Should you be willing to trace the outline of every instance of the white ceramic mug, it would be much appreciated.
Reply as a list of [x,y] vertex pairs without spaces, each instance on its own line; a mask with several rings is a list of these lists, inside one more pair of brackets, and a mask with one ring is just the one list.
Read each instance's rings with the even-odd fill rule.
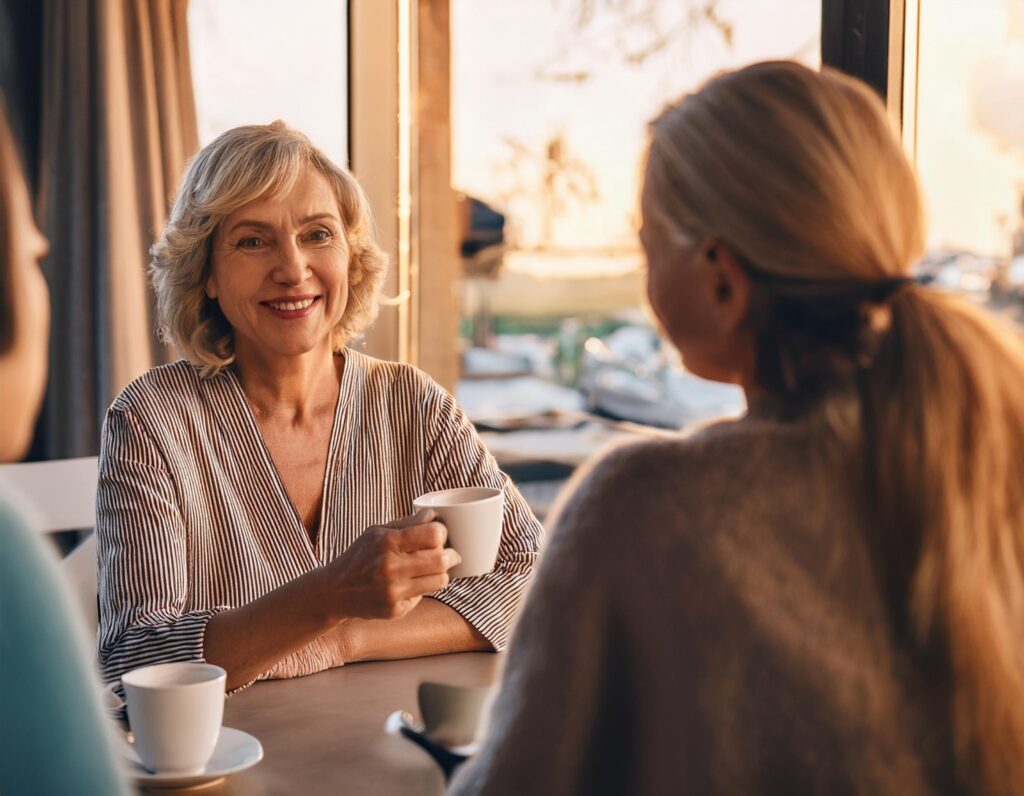
[[504,504],[503,490],[483,487],[463,487],[432,492],[416,498],[413,503],[416,509],[429,508],[435,511],[448,530],[448,544],[460,554],[462,562],[448,571],[452,579],[481,575],[491,571],[495,564],[501,539]]
[[225,695],[226,671],[212,664],[183,662],[154,665],[133,670],[121,678],[125,693],[129,723],[134,737],[134,747],[144,767],[152,773],[189,775],[201,772],[213,754],[222,724]]

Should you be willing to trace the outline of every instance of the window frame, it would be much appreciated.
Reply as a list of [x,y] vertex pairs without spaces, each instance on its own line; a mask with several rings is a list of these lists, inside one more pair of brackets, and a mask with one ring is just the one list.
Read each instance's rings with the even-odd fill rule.
[[373,327],[360,344],[372,355],[419,365],[448,389],[454,389],[458,368],[457,338],[458,310],[455,289],[458,268],[455,194],[451,185],[450,61],[449,0],[349,0],[350,106],[350,164],[375,209],[378,241],[388,255],[390,264],[384,290],[388,299]]
[[[916,33],[918,0],[822,0],[822,18],[821,47],[822,63],[863,80],[875,89],[886,102],[889,111],[897,123],[904,125],[905,97],[916,88],[916,68],[907,69],[916,65]],[[914,34],[907,36],[908,29]]]

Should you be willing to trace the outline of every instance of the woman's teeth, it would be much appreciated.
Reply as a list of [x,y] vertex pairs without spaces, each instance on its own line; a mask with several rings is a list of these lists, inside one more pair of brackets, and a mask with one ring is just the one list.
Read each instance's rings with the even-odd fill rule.
[[314,304],[315,298],[311,298],[302,301],[294,302],[268,302],[268,305],[273,309],[280,311],[292,311],[304,309]]

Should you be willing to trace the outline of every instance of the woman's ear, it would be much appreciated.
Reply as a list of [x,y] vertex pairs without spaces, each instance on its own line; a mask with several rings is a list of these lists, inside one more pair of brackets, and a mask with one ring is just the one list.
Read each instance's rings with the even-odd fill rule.
[[713,297],[714,307],[723,327],[733,329],[739,327],[747,317],[750,304],[750,277],[729,245],[720,241],[711,241],[705,245],[704,256],[707,266],[711,269],[713,281]]
[[206,282],[205,287],[205,292],[208,298],[212,300],[217,300],[217,289],[215,277],[211,273]]

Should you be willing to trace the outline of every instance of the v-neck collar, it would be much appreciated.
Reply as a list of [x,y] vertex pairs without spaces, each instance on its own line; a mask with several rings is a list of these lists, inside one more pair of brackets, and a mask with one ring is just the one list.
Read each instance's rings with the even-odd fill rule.
[[225,368],[226,380],[240,416],[243,420],[243,429],[228,429],[228,437],[247,448],[257,461],[263,461],[262,479],[269,493],[276,495],[275,507],[280,519],[287,528],[296,552],[301,552],[312,565],[319,565],[325,548],[324,537],[332,530],[333,516],[331,509],[338,468],[343,468],[350,422],[349,417],[353,405],[356,359],[347,348],[334,355],[343,357],[343,368],[335,407],[322,488],[319,525],[314,543],[285,487],[277,467],[263,437],[252,409],[240,382],[233,370]]

